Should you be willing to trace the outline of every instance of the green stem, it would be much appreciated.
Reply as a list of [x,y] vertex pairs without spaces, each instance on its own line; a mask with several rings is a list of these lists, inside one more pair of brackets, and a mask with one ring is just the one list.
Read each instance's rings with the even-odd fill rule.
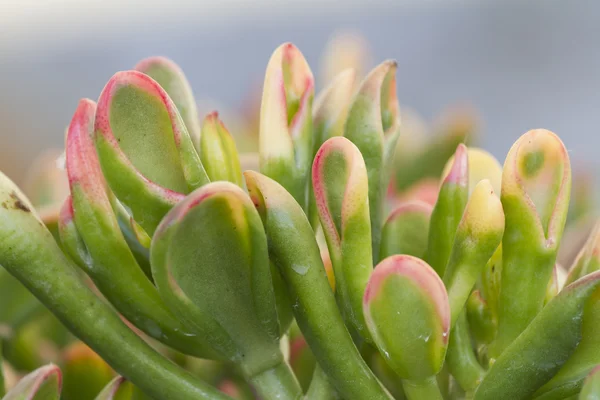
[[337,400],[341,398],[330,383],[328,377],[318,364],[317,364],[314,371],[310,386],[307,392],[306,397],[307,400]]
[[462,389],[468,392],[473,391],[479,384],[486,373],[479,363],[474,353],[469,332],[469,327],[465,311],[463,310],[450,334],[449,344],[446,359],[447,366],[450,372],[458,382]]
[[229,398],[212,387],[194,377],[155,351],[125,325],[114,311],[94,294],[80,279],[73,264],[62,253],[50,233],[30,211],[26,201],[10,181],[0,175],[0,199],[10,198],[14,206],[0,208],[0,264],[24,284],[68,329],[85,342],[114,368],[119,373],[146,392],[156,398],[190,400],[224,400]]
[[287,363],[283,362],[275,367],[260,373],[247,379],[256,389],[262,398],[266,400],[274,399],[281,400],[287,399],[294,400],[298,400],[302,398],[302,390],[296,378]]
[[441,393],[436,380],[435,376],[424,379],[425,380],[420,381],[415,381],[403,380],[403,388],[408,400],[443,400]]

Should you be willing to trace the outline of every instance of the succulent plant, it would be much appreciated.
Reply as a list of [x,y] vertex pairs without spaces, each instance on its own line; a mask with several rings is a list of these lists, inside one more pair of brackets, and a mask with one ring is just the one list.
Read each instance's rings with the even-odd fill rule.
[[[593,229],[562,286],[556,260],[569,208],[571,172],[567,150],[555,134],[542,128],[524,133],[510,150],[503,167],[487,152],[461,144],[472,125],[445,126],[449,134],[429,141],[420,152],[395,154],[402,131],[396,88],[396,62],[387,60],[371,70],[357,87],[355,70],[343,70],[313,101],[315,84],[309,65],[295,45],[287,43],[276,49],[267,66],[260,113],[259,171],[245,170],[234,139],[216,111],[200,119],[190,86],[177,64],[163,58],[144,59],[131,71],[118,72],[108,82],[97,101],[81,99],[67,131],[65,153],[69,192],[56,218],[43,218],[14,183],[0,173],[0,265],[15,277],[81,341],[64,350],[64,385],[59,367],[50,364],[34,371],[9,390],[4,399],[58,399],[63,386],[64,396],[75,399],[73,382],[85,378],[85,398],[108,399],[278,399],[328,400],[333,399],[528,399],[599,398],[600,342],[595,335],[600,323],[600,224]],[[389,200],[390,180],[400,189],[434,177],[434,205],[404,197],[401,204]],[[12,327],[9,311],[1,322]],[[55,239],[45,224],[58,231]]]

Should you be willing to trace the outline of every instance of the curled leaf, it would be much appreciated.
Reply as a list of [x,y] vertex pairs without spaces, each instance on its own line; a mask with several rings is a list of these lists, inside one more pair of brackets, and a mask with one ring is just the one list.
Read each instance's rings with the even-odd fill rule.
[[172,100],[178,111],[186,127],[192,141],[197,151],[199,152],[200,134],[200,123],[198,117],[196,103],[189,83],[180,67],[174,62],[167,57],[149,57],[139,62],[134,69],[143,73],[149,76],[157,82],[166,92]]
[[373,267],[372,262],[372,253],[370,244],[371,232],[369,213],[367,173],[363,159],[357,147],[344,137],[335,137],[326,141],[316,154],[313,166],[312,180],[318,213],[327,243],[336,279],[336,295],[347,323],[363,337],[368,337],[362,310],[362,298]]
[[275,50],[267,66],[263,90],[260,117],[259,151],[260,157],[260,171],[283,185],[304,208],[307,203],[307,186],[313,152],[312,137],[312,105],[314,94],[314,80],[311,70],[301,52],[292,43],[284,43]]
[[556,260],[556,256],[564,227],[568,209],[571,181],[570,163],[566,148],[555,134],[547,130],[540,129],[526,132],[511,148],[504,164],[501,198],[506,220],[506,227],[503,239],[503,252],[501,284],[498,312],[498,336],[492,350],[493,356],[497,356],[520,334],[543,307],[547,288]]
[[152,233],[163,216],[181,197],[180,193],[186,193],[208,182],[209,180],[183,121],[174,103],[160,85],[150,77],[138,71],[126,71],[115,74],[106,85],[99,98],[95,121],[95,142],[103,172],[112,189],[120,200],[132,210],[133,216],[148,232]]

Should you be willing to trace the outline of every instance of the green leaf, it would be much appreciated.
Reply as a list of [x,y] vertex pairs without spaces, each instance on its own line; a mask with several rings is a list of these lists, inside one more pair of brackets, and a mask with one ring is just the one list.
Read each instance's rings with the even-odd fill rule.
[[404,255],[396,255],[384,259],[376,268],[372,275],[364,297],[364,311],[367,324],[375,343],[388,363],[403,380],[422,381],[437,374],[442,367],[446,352],[450,327],[450,312],[447,293],[441,280],[428,264],[415,257]]
[[50,364],[42,367],[30,373],[20,380],[18,384],[3,397],[3,400],[59,400],[62,384],[62,375],[60,369],[55,365]]
[[263,89],[260,117],[259,151],[260,159],[260,171],[278,182],[287,189],[304,209],[307,205],[308,195],[308,182],[313,154],[313,142],[312,105],[314,94],[314,80],[311,70],[301,52],[292,43],[284,43],[274,51],[267,66]]
[[453,326],[462,310],[474,286],[477,279],[481,274],[486,264],[500,244],[504,230],[504,215],[500,201],[496,195],[489,181],[486,179],[479,182],[475,188],[467,204],[462,218],[457,228],[456,234],[449,261],[444,274],[444,282],[448,292]]
[[23,283],[72,333],[83,340],[118,372],[127,377],[146,392],[161,398],[175,398],[183,400],[215,399],[226,399],[217,390],[195,378],[156,352],[126,326],[112,308],[94,294],[80,278],[75,266],[66,258],[21,191],[4,174],[0,175],[0,264]]
[[329,377],[330,381],[344,398],[362,400],[391,399],[388,395],[363,360],[346,328],[327,278],[317,243],[309,222],[301,207],[281,185],[264,175],[251,171],[244,172],[250,196],[263,221],[269,244],[269,254],[273,262],[279,269],[289,291],[296,320],[321,367]]
[[451,253],[456,231],[463,214],[468,198],[468,185],[469,167],[466,146],[460,144],[456,150],[453,166],[441,185],[437,201],[433,209],[430,221],[428,244],[425,259],[438,274],[443,277]]
[[344,137],[335,137],[326,141],[317,153],[313,165],[312,179],[317,209],[327,244],[335,276],[336,288],[336,296],[345,320],[351,329],[366,339],[370,339],[364,320],[362,309],[362,300],[366,286],[373,268],[371,247],[370,243],[371,235],[369,208],[367,171],[360,152],[354,144]]
[[153,239],[151,250],[153,274],[161,294],[179,317],[206,333],[208,342],[225,357],[242,365],[248,377],[281,363],[282,358],[278,345],[279,327],[265,234],[259,217],[249,197],[237,186],[228,182],[215,182],[195,191],[179,204],[165,217]]
[[418,201],[411,201],[403,204],[397,207],[390,215],[383,226],[380,256],[382,259],[395,254],[405,254],[414,256],[420,258],[424,257],[427,247],[428,235],[432,208],[429,204]]
[[179,193],[186,193],[209,182],[208,178],[185,126],[173,102],[159,84],[145,74],[135,71],[118,72],[110,79],[100,96],[96,115],[94,136],[101,165],[107,180],[119,199],[131,209],[134,217],[147,232],[152,233],[164,215],[179,199]]
[[497,357],[528,325],[543,307],[549,282],[551,278],[567,215],[571,183],[571,173],[569,157],[565,146],[555,134],[546,130],[531,130],[519,138],[508,153],[504,166],[501,197],[506,220],[506,225],[503,243],[501,285],[498,309],[498,333],[496,341],[491,349],[491,357]]
[[139,62],[134,69],[147,75],[153,79],[164,89],[175,105],[186,127],[192,142],[199,154],[200,132],[200,124],[198,116],[196,103],[189,83],[180,67],[176,63],[169,59],[164,57],[150,57]]
[[131,391],[132,387],[125,378],[121,376],[117,376],[109,382],[95,398],[95,400],[131,400]]
[[395,61],[385,61],[371,71],[362,83],[352,103],[345,126],[344,136],[355,144],[361,152],[367,169],[369,192],[369,201],[372,237],[373,261],[378,260],[382,224],[384,219],[384,207],[385,195],[389,182],[391,165],[400,129],[400,113],[396,91],[396,74],[397,65]]
[[118,221],[112,209],[107,185],[102,174],[91,136],[95,107],[91,100],[82,100],[74,116],[68,131],[67,140],[67,170],[71,189],[73,226],[68,223],[70,212],[67,208],[62,231],[66,248],[74,259],[80,258],[78,263],[93,280],[96,285],[118,311],[137,327],[152,337],[186,353],[204,357],[214,357],[204,339],[179,321],[164,304],[157,290],[138,265],[121,232]]
[[523,332],[513,341],[493,364],[475,393],[474,400],[501,399],[529,399],[540,387],[554,376],[568,359],[582,339],[582,329],[585,304],[600,284],[600,272],[595,272],[566,287],[540,311]]
[[200,155],[204,166],[211,181],[229,181],[241,187],[243,186],[240,162],[234,139],[219,118],[218,114],[216,111],[207,115],[204,120],[202,126],[201,149]]

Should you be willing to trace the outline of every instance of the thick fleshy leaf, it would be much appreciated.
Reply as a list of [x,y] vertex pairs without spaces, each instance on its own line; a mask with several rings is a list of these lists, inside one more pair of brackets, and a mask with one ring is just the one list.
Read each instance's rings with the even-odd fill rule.
[[403,380],[421,381],[438,373],[442,367],[447,348],[450,325],[450,312],[447,294],[442,281],[432,268],[423,261],[415,257],[404,255],[396,255],[387,258],[378,264],[369,282],[364,298],[364,311],[367,324],[375,343],[388,363]]
[[138,71],[126,71],[115,74],[109,81],[100,95],[95,123],[95,141],[102,168],[108,182],[120,200],[132,210],[133,216],[148,232],[152,233],[163,216],[181,197],[178,193],[187,193],[209,181],[186,127],[173,102],[159,84],[148,76]]
[[491,352],[493,357],[497,356],[520,334],[543,307],[547,288],[555,264],[557,250],[560,244],[568,209],[571,181],[570,164],[567,151],[560,139],[550,131],[540,129],[526,132],[511,148],[504,164],[501,198],[506,218],[506,227],[503,239],[503,252],[501,284],[498,313],[498,335]]
[[314,138],[315,138],[314,145],[315,153],[326,140],[335,136],[342,136],[344,133],[344,127],[350,107],[356,79],[356,71],[351,68],[343,71],[337,75],[333,81],[319,93],[314,102],[313,113],[313,122],[315,127]]
[[105,386],[99,394],[95,398],[95,400],[131,400],[131,391],[132,387],[125,378],[121,376],[117,376]]
[[62,375],[60,369],[55,365],[46,365],[32,372],[20,380],[18,384],[3,397],[3,400],[56,400],[60,399],[60,395],[62,384]]
[[554,376],[568,359],[582,339],[582,329],[585,305],[600,285],[600,272],[595,272],[566,287],[538,313],[524,331],[511,343],[491,366],[480,386],[476,390],[474,400],[501,399],[529,399],[537,390]]
[[92,264],[91,257],[78,231],[74,221],[74,214],[72,197],[69,195],[65,201],[59,215],[58,227],[59,235],[62,247],[65,252],[80,268],[84,269],[91,268]]
[[[66,247],[69,253],[93,280],[98,288],[125,317],[137,327],[152,337],[184,352],[201,356],[212,356],[203,339],[181,323],[165,306],[156,289],[139,267],[122,234],[109,198],[109,190],[102,174],[91,136],[93,126],[95,106],[91,100],[81,100],[68,131],[67,142],[67,169],[71,190],[72,210],[65,208],[65,227],[62,231]],[[70,217],[74,225],[67,223]]]
[[443,181],[438,198],[431,215],[429,233],[428,246],[425,259],[438,274],[443,277],[452,249],[457,228],[461,220],[468,198],[468,186],[469,166],[466,146],[460,144],[456,150],[453,166]]
[[488,261],[500,244],[504,230],[504,215],[500,200],[495,194],[490,182],[486,179],[477,184],[467,204],[462,218],[458,226],[450,258],[444,274],[444,282],[448,292],[453,326],[462,310],[478,278],[484,269]]
[[208,330],[208,340],[214,348],[230,360],[241,364],[247,375],[251,376],[282,361],[278,346],[279,328],[266,239],[260,218],[249,197],[237,186],[228,182],[215,182],[195,191],[179,204],[165,217],[153,239],[152,250],[152,262],[153,274],[161,294],[171,305],[179,317],[202,330]]
[[308,190],[308,181],[313,153],[312,122],[312,105],[314,94],[314,80],[311,70],[301,52],[292,43],[284,43],[275,50],[267,66],[263,90],[260,117],[259,151],[260,157],[260,171],[278,182],[287,189],[304,209],[307,204]]
[[96,296],[81,279],[74,266],[64,255],[52,236],[32,209],[30,203],[12,181],[0,172],[0,264],[20,281],[75,335],[84,341],[117,371],[127,377],[145,392],[161,398],[175,398],[183,400],[216,399],[226,399],[217,390],[197,379],[156,352],[126,326],[110,306]]
[[[356,74],[354,69],[349,69],[342,72],[324,89],[319,94],[315,100],[313,110],[313,122],[314,126],[313,143],[313,159],[319,149],[325,141],[333,137],[343,135],[345,123],[347,118],[356,79]],[[312,184],[309,188],[309,207],[307,213],[313,227],[318,223],[318,217]]]
[[281,185],[264,175],[247,170],[244,174],[250,195],[262,219],[269,242],[269,255],[280,271],[289,291],[293,305],[294,314],[304,336],[320,365],[329,377],[331,382],[343,397],[360,400],[389,399],[385,391],[371,372],[358,351],[344,323],[328,281],[314,234],[309,222],[301,207]]
[[[593,293],[585,306],[583,317],[582,334],[581,340],[574,352],[556,375],[537,392],[540,399],[561,399],[571,395],[575,395],[581,388],[586,377],[593,368],[600,363],[600,337],[598,333],[598,327],[600,323],[600,288]],[[595,273],[600,265],[600,254],[598,250],[598,237],[599,233],[597,225],[576,260],[574,268],[581,268],[580,272],[583,280],[591,273]],[[575,272],[571,277],[579,275]]]
[[432,206],[426,203],[418,201],[414,201],[405,203],[399,206],[392,212],[383,226],[380,257],[384,258],[396,254],[405,254],[414,256],[422,259],[427,248],[428,236]]
[[384,219],[384,201],[390,177],[390,170],[400,129],[400,111],[396,94],[396,75],[397,63],[393,61],[386,61],[373,69],[364,80],[353,100],[344,129],[344,136],[355,144],[361,152],[367,168],[369,192],[369,202],[372,236],[373,260],[378,260],[382,224]]
[[233,138],[220,119],[216,111],[207,115],[204,120],[202,125],[201,146],[201,159],[204,166],[211,181],[231,181],[242,188],[242,175],[239,158],[234,140]]
[[[484,179],[488,179],[495,193],[499,195],[501,190],[502,172],[502,166],[494,156],[485,150],[477,148],[469,147],[467,151],[469,169],[468,172],[468,180],[469,194],[473,191],[478,182]],[[449,173],[454,162],[454,154],[446,164],[442,173],[442,179],[444,179]]]
[[153,79],[164,89],[175,105],[186,127],[190,137],[197,151],[199,152],[200,134],[200,122],[198,116],[196,103],[190,85],[181,69],[176,63],[169,59],[164,57],[149,57],[139,62],[134,69],[143,73],[149,76]]
[[600,365],[594,368],[587,377],[582,388],[578,398],[580,400],[600,400]]
[[92,399],[110,382],[114,375],[114,373],[104,360],[100,357],[82,342],[75,342],[65,349],[63,356],[62,371],[63,369],[63,389],[61,398],[64,400],[71,400]]
[[362,309],[362,300],[366,286],[373,268],[370,242],[371,238],[371,230],[369,214],[368,184],[366,167],[358,148],[344,137],[335,137],[326,141],[317,153],[313,165],[312,180],[318,213],[326,240],[336,279],[336,296],[346,322],[365,339],[369,337],[364,321]]

